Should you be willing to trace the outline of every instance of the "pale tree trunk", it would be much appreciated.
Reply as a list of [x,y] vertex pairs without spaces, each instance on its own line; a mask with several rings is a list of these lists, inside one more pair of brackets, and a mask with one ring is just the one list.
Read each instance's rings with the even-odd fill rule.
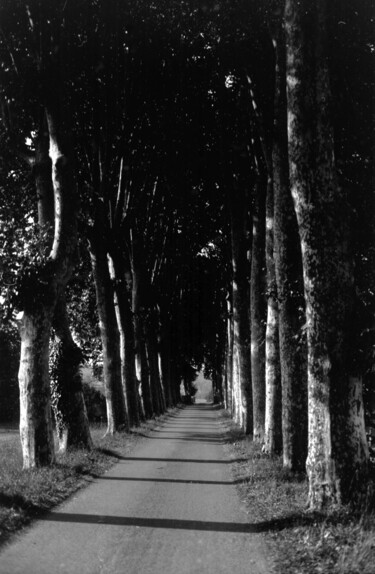
[[160,344],[160,340],[158,337],[157,350],[158,348],[157,355],[158,370],[160,381],[160,390],[159,392],[160,396],[160,400],[163,410],[163,412],[165,412],[167,408],[164,386],[162,382],[162,365],[161,361]]
[[367,452],[359,446],[359,432],[352,438],[351,409],[353,403],[350,399],[351,390],[348,360],[350,356],[349,331],[353,293],[353,271],[348,252],[349,227],[347,198],[338,184],[335,170],[333,133],[331,117],[331,93],[329,77],[327,45],[328,41],[326,2],[318,0],[308,8],[296,0],[286,0],[287,78],[290,180],[301,240],[306,306],[308,357],[308,397],[309,431],[307,470],[309,481],[309,503],[311,510],[345,502],[355,493],[367,471]]
[[[53,313],[58,296],[63,292],[72,272],[77,243],[76,220],[77,207],[76,196],[76,186],[74,181],[71,157],[72,148],[69,130],[66,127],[66,121],[58,102],[48,104],[46,111],[49,139],[49,154],[52,164],[52,181],[54,201],[54,233],[51,251],[43,268],[34,274],[32,286],[25,285],[23,316],[20,323],[21,343],[21,356],[19,374],[20,396],[20,433],[24,468],[48,464],[54,460],[54,448],[52,431],[49,380],[49,339]],[[43,200],[39,199],[38,208],[42,206]]]
[[265,353],[266,319],[265,282],[265,207],[266,191],[264,178],[260,176],[256,185],[254,201],[252,250],[250,293],[251,339],[251,371],[253,402],[253,441],[262,443],[264,436],[265,412]]
[[131,272],[118,256],[114,256],[113,258],[109,258],[109,265],[110,273],[114,287],[114,299],[117,322],[120,338],[121,374],[128,424],[130,427],[139,425],[139,415],[138,392],[135,367],[135,344],[133,315],[131,307]]
[[282,430],[283,466],[292,471],[304,468],[307,454],[307,370],[305,337],[301,329],[305,321],[304,307],[301,251],[298,233],[298,229],[289,182],[287,124],[285,56],[285,36],[281,15],[278,15],[274,28],[274,41],[276,65],[275,102],[272,161],[273,165],[274,207],[274,248],[279,317],[279,336],[282,392]]
[[[22,447],[24,468],[51,464],[55,458],[52,424],[49,382],[49,341],[55,295],[52,287],[52,292],[46,300],[47,292],[43,293],[33,287],[33,292],[26,295],[30,302],[30,295],[35,298],[21,320],[20,325],[21,349],[19,373],[20,401],[20,435]],[[53,240],[54,206],[52,179],[52,164],[49,155],[49,139],[48,128],[43,117],[41,124],[40,132],[36,144],[36,153],[34,169],[38,207],[38,221],[43,233],[48,231],[47,236],[41,240],[46,243]],[[49,305],[42,304],[49,300]]]
[[[239,351],[238,347],[234,343],[233,348],[233,405],[232,409],[233,417],[234,422],[241,426],[241,414],[242,410],[241,397],[240,376],[239,355]],[[233,328],[233,339],[234,337],[234,326]]]
[[94,226],[90,234],[89,248],[96,294],[96,301],[102,345],[103,359],[103,374],[105,390],[107,413],[107,434],[115,434],[126,422],[124,415],[125,408],[121,377],[120,339],[114,305],[114,294],[113,285],[109,273],[107,258],[107,252],[104,238],[100,235],[98,226]]
[[145,274],[138,266],[134,266],[134,261],[132,266],[133,288],[132,311],[133,311],[135,330],[134,328],[135,338],[135,357],[137,377],[141,384],[142,400],[145,418],[147,419],[151,418],[153,414],[153,410],[151,396],[149,372],[145,341],[144,330],[145,313],[146,309],[144,305],[143,296],[143,291],[145,287]]
[[233,351],[236,368],[234,370],[234,382],[237,391],[235,417],[246,434],[251,433],[252,425],[250,346],[249,305],[249,265],[247,252],[249,248],[249,219],[246,193],[242,194],[233,189],[230,201],[231,228],[232,266],[232,294],[233,316]]
[[83,354],[72,338],[66,306],[65,295],[61,295],[58,300],[55,309],[53,321],[53,327],[56,339],[58,351],[57,362],[55,366],[56,376],[51,375],[52,404],[55,416],[56,428],[60,452],[65,452],[70,446],[79,446],[90,450],[93,446],[83,393],[80,369]]
[[267,278],[267,317],[266,336],[265,359],[265,389],[266,393],[265,412],[265,432],[263,449],[266,454],[274,455],[280,451],[281,445],[281,385],[279,345],[277,289],[276,284],[274,254],[274,192],[272,179],[269,175],[267,190],[266,213],[266,256]]
[[23,316],[20,327],[21,343],[21,350],[19,376],[20,396],[20,434],[23,458],[23,468],[48,465],[54,462],[55,457],[51,413],[50,389],[49,384],[49,344],[52,313],[52,309],[33,304],[34,311],[26,309]]
[[225,408],[233,415],[233,344],[234,340],[233,331],[233,321],[232,310],[231,295],[227,301],[228,312],[227,313],[227,342],[226,365],[226,403]]

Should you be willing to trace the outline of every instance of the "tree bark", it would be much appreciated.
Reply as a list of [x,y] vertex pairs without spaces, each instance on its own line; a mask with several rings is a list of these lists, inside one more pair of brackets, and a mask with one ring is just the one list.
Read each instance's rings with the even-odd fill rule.
[[114,286],[115,308],[118,328],[120,336],[121,376],[127,414],[128,424],[131,426],[139,426],[139,412],[138,389],[135,367],[135,340],[133,315],[131,307],[131,301],[132,281],[130,268],[123,263],[122,256],[115,255],[109,260],[110,272]]
[[[88,449],[92,449],[92,443],[86,409],[83,395],[80,371],[81,353],[72,338],[70,330],[66,307],[65,293],[61,293],[58,299],[54,313],[53,325],[60,349],[59,357],[60,365],[56,372],[57,377],[54,381],[51,376],[52,405],[54,412],[58,438],[60,445],[60,451],[65,451],[68,446],[80,446]],[[38,207],[38,220],[40,227],[42,244],[45,249],[53,238],[54,216],[54,193],[52,181],[52,162],[49,156],[49,140],[48,127],[44,114],[41,120],[39,136],[36,143],[36,159],[34,167]]]
[[273,39],[275,50],[276,69],[273,141],[272,159],[273,169],[273,182],[275,199],[274,220],[274,246],[279,318],[279,335],[282,393],[282,427],[283,467],[293,471],[303,469],[307,454],[307,381],[306,338],[301,329],[304,323],[305,304],[303,294],[302,262],[297,223],[289,181],[287,120],[286,89],[286,76],[285,31],[283,27],[281,14],[278,14],[274,27]]
[[254,202],[252,256],[251,267],[250,300],[251,332],[251,370],[253,401],[253,441],[262,442],[264,437],[265,413],[265,354],[266,320],[265,281],[265,201],[266,197],[264,176],[259,176],[259,180],[256,185]]
[[151,310],[145,335],[146,337],[146,350],[150,373],[150,385],[152,397],[152,402],[154,411],[157,416],[164,412],[165,408],[165,401],[163,395],[159,368],[158,355],[158,337],[157,333],[158,323],[156,310]]
[[145,302],[143,299],[143,291],[145,287],[145,275],[138,265],[132,264],[133,288],[132,310],[134,318],[135,350],[136,372],[141,385],[142,399],[144,414],[147,420],[153,416],[153,407],[151,397],[149,369],[146,350],[145,337],[145,328],[144,324],[146,311]]
[[301,241],[306,305],[308,360],[308,392],[309,432],[308,455],[306,466],[309,480],[309,503],[311,510],[345,502],[353,495],[367,471],[367,457],[365,451],[359,448],[358,440],[351,437],[350,413],[349,332],[353,294],[353,272],[348,250],[349,227],[347,198],[338,184],[334,159],[334,142],[331,115],[331,93],[328,63],[328,25],[325,0],[317,0],[308,7],[296,0],[286,0],[287,78],[290,181]]
[[96,299],[103,353],[103,373],[105,389],[107,413],[107,434],[115,434],[126,422],[124,397],[121,380],[120,338],[118,329],[114,304],[114,294],[113,285],[109,273],[107,258],[107,251],[103,237],[99,234],[99,230],[95,226],[90,235],[89,247],[96,294]]
[[266,216],[266,256],[267,278],[267,318],[266,335],[265,358],[265,385],[266,391],[264,452],[270,455],[274,455],[280,451],[281,447],[281,384],[278,321],[279,318],[278,309],[276,279],[275,272],[274,249],[274,194],[273,181],[270,175],[267,187]]
[[30,309],[25,311],[20,325],[21,345],[20,367],[19,372],[20,400],[20,434],[23,458],[23,469],[48,465],[54,462],[55,456],[51,412],[49,377],[49,344],[52,312],[53,306],[35,305],[33,313]]
[[171,367],[171,338],[170,329],[171,331],[170,319],[161,312],[160,315],[160,364],[161,368],[162,382],[167,409],[174,406],[172,394]]
[[233,334],[234,338],[233,347],[233,353],[235,366],[234,371],[234,384],[237,391],[235,395],[236,406],[235,411],[235,418],[247,435],[252,431],[252,420],[250,346],[249,305],[249,266],[247,252],[249,248],[249,219],[246,195],[234,190],[230,199],[232,261],[232,276]]
[[225,404],[225,408],[233,415],[233,346],[234,342],[233,323],[233,319],[231,297],[228,297],[227,302],[227,306],[228,310],[227,315],[227,342],[226,365],[226,383]]
[[[24,277],[23,292],[23,316],[20,323],[21,343],[21,355],[19,375],[20,395],[20,433],[24,468],[50,464],[54,459],[54,448],[51,421],[51,408],[49,384],[49,338],[54,308],[59,296],[63,292],[72,272],[76,252],[77,234],[76,215],[77,211],[76,190],[73,174],[71,155],[72,148],[70,133],[58,101],[48,102],[46,113],[49,138],[49,154],[52,165],[52,183],[54,202],[54,233],[51,251],[46,261],[38,267],[34,267],[29,277]],[[38,206],[46,220],[50,216],[47,211],[47,200],[38,195]],[[47,187],[43,187],[43,193],[49,194]],[[44,154],[42,147],[38,150]]]
[[82,352],[73,340],[70,329],[66,306],[65,295],[60,295],[54,311],[53,327],[57,342],[58,353],[57,362],[54,369],[56,376],[51,376],[52,404],[55,416],[56,428],[60,452],[65,452],[71,446],[79,446],[91,450],[93,445],[90,433],[89,423],[83,394],[80,367],[82,360]]

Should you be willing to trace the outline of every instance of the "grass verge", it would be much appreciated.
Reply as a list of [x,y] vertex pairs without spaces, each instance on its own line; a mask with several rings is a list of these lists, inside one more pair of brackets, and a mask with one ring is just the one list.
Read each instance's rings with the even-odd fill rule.
[[105,426],[94,426],[91,430],[94,445],[94,449],[90,452],[79,449],[73,449],[65,454],[57,454],[56,463],[49,467],[27,470],[22,470],[22,456],[19,438],[17,434],[11,434],[1,437],[0,446],[0,546],[6,541],[17,531],[39,515],[65,500],[79,489],[90,483],[94,478],[102,474],[116,462],[119,454],[123,456],[130,453],[138,442],[172,413],[168,413],[145,423],[130,433],[118,433],[113,436],[103,436],[105,432]]
[[249,437],[245,437],[235,424],[223,414],[228,434],[227,448],[233,461],[233,471],[242,501],[247,505],[250,518],[266,536],[275,561],[277,574],[373,574],[375,561],[375,512],[367,507],[362,512],[354,511],[349,508],[319,514],[306,511],[308,488],[307,480],[305,474],[295,474],[284,471],[280,457],[270,457],[262,454],[260,445],[254,444]]

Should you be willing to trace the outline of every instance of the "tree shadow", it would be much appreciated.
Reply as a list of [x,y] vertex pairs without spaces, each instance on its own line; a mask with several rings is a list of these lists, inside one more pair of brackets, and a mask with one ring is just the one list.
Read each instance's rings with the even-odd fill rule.
[[317,522],[317,516],[294,514],[287,517],[262,522],[252,523],[244,523],[222,522],[191,520],[153,518],[91,514],[80,514],[60,512],[50,512],[42,516],[41,520],[51,522],[88,524],[124,526],[134,527],[153,528],[194,531],[202,531],[242,533],[255,533],[274,532],[297,527],[298,526],[311,524]]
[[220,485],[229,486],[237,484],[237,481],[223,481],[207,480],[185,479],[173,479],[153,477],[124,477],[101,475],[94,477],[99,481],[101,480],[133,482],[139,482],[162,483],[176,484],[193,485]]
[[205,463],[218,464],[230,464],[235,463],[246,462],[248,459],[244,457],[235,459],[228,460],[206,459],[189,459],[167,458],[153,458],[131,457],[123,456],[119,453],[105,448],[99,448],[98,451],[104,454],[125,462],[131,461],[148,462],[171,462],[194,463],[200,463],[207,464]]

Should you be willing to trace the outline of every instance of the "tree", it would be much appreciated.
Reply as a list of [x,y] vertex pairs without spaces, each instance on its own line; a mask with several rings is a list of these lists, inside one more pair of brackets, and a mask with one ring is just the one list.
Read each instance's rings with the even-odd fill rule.
[[251,373],[250,350],[249,297],[249,277],[250,273],[248,257],[249,243],[249,215],[247,205],[247,194],[236,188],[236,182],[230,193],[231,236],[232,258],[232,286],[233,332],[233,365],[234,417],[246,433],[251,433],[253,420],[252,410]]
[[287,0],[285,10],[287,57],[286,64],[288,114],[289,120],[288,141],[290,182],[297,218],[302,251],[307,325],[309,414],[309,443],[307,465],[309,481],[309,503],[312,510],[330,504],[339,504],[348,500],[356,478],[366,473],[367,462],[366,449],[359,447],[359,434],[351,432],[349,423],[351,410],[354,406],[350,399],[349,328],[352,311],[353,289],[353,270],[349,250],[349,206],[345,191],[339,184],[334,157],[334,137],[331,112],[332,92],[328,53],[329,22],[326,1],[318,0],[307,7],[303,3]]
[[102,345],[103,361],[103,374],[106,398],[107,418],[107,434],[114,434],[126,423],[125,414],[125,406],[121,378],[120,339],[114,304],[114,292],[113,283],[109,272],[106,246],[96,223],[89,236],[89,248],[96,293],[96,301]]
[[265,259],[265,207],[266,199],[264,175],[259,175],[255,190],[254,201],[253,226],[252,254],[251,265],[250,313],[251,329],[251,363],[253,398],[253,441],[262,442],[264,437],[265,411],[265,354],[266,320],[265,279],[264,271]]
[[265,351],[265,420],[264,451],[268,454],[273,455],[279,452],[281,447],[281,386],[279,340],[279,316],[274,253],[274,195],[273,176],[269,175],[267,187],[266,210],[266,257],[267,279],[267,317]]
[[279,338],[282,396],[282,429],[283,463],[284,467],[291,470],[304,469],[307,451],[307,380],[305,332],[302,328],[305,322],[305,306],[303,294],[302,263],[297,224],[290,188],[288,160],[285,55],[285,42],[282,12],[280,3],[272,18],[271,27],[275,52],[275,95],[272,155],[274,199],[274,245],[275,267],[279,321]]

